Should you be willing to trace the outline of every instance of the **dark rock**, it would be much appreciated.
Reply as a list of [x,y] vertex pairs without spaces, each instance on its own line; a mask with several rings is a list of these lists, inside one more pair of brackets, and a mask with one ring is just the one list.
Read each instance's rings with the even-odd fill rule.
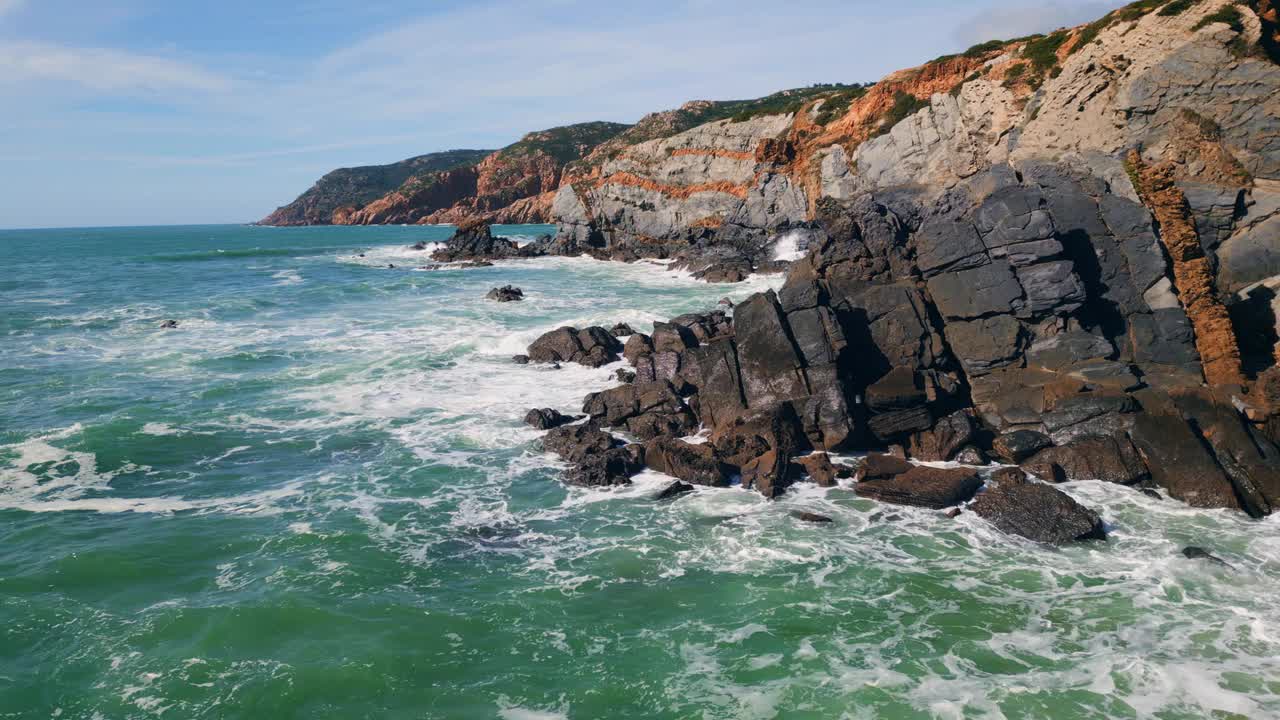
[[880,453],[868,453],[858,467],[854,475],[854,480],[860,482],[890,478],[907,472],[915,466],[902,458]]
[[1036,541],[1056,545],[1085,540],[1105,540],[1106,536],[1104,525],[1096,512],[1082,506],[1069,496],[1054,487],[1041,483],[1007,480],[993,484],[978,496],[970,509],[1003,531]]
[[945,514],[946,518],[953,519],[960,516],[963,512],[962,508],[958,507],[955,507],[948,510]]
[[630,484],[632,476],[643,470],[644,464],[639,453],[633,446],[612,449],[601,453],[586,456],[565,472],[565,479],[569,484],[594,487],[623,485]]
[[1140,481],[1148,476],[1148,470],[1127,436],[1118,433],[1113,435],[1096,435],[1079,437],[1063,445],[1042,450],[1025,462],[1026,466],[1033,467],[1052,464],[1061,468],[1065,481],[1094,480],[1130,485]]
[[941,469],[916,465],[906,472],[886,479],[864,480],[854,486],[857,495],[889,503],[939,509],[962,503],[970,499],[982,484],[976,472],[968,469]]
[[802,368],[803,363],[789,337],[788,327],[775,293],[771,291],[764,294],[755,294],[740,304],[735,309],[734,323],[739,365],[745,397],[750,407],[768,407],[783,401],[805,397],[809,394]]
[[733,468],[717,458],[712,447],[707,444],[691,444],[675,438],[654,438],[645,445],[645,463],[652,469],[690,483],[716,487],[727,487],[735,472]]
[[1104,337],[1083,331],[1074,331],[1059,334],[1037,341],[1031,345],[1027,352],[1027,363],[1055,371],[1089,359],[1098,358],[1111,358],[1116,351],[1111,342]]
[[1183,556],[1189,559],[1201,559],[1224,567],[1233,569],[1231,565],[1223,560],[1213,555],[1206,550],[1196,546],[1188,546],[1181,551]]
[[638,358],[644,355],[648,355],[654,353],[654,346],[649,336],[637,333],[629,336],[622,351],[623,357],[634,365],[636,364]]
[[1134,445],[1141,454],[1155,484],[1165,489],[1170,496],[1194,507],[1239,509],[1240,505],[1231,482],[1184,419],[1168,408],[1160,408],[1156,401],[1144,412],[1137,414],[1131,435]]
[[1143,488],[1139,488],[1142,493],[1147,496],[1157,500],[1162,500],[1163,496],[1153,488]]
[[512,356],[512,362],[518,365],[525,365],[529,364],[531,360],[528,355],[521,354]]
[[160,324],[160,328],[165,329],[175,329],[179,327],[179,321],[172,319],[167,319]]
[[992,444],[992,448],[998,458],[1009,463],[1019,464],[1036,453],[1052,445],[1050,438],[1042,433],[1025,429],[1021,429],[1005,433],[995,438]]
[[499,302],[506,302],[519,301],[523,300],[524,295],[522,289],[509,285],[491,289],[486,295],[486,299],[493,300]]
[[705,427],[719,427],[743,415],[747,408],[742,388],[734,340],[730,338],[720,338],[703,344],[684,353],[680,377],[693,386],[697,393],[697,416]]
[[588,395],[584,402],[583,411],[607,427],[623,427],[645,441],[660,436],[683,436],[696,429],[696,422],[692,413],[670,382],[637,383],[609,389]]
[[628,337],[635,334],[635,332],[628,323],[618,323],[609,329],[609,332],[616,338]]
[[978,448],[971,445],[962,448],[953,456],[952,460],[959,463],[967,465],[984,465],[988,464],[988,460],[985,454]]
[[740,469],[743,488],[755,489],[768,498],[777,498],[794,482],[793,466],[784,454],[771,450],[751,460]]
[[1023,291],[1008,260],[998,260],[976,268],[932,276],[928,282],[928,289],[942,315],[948,319],[973,319],[996,314],[1012,313],[1023,306]]
[[834,523],[833,519],[827,516],[805,511],[793,511],[789,514],[794,518],[805,522],[816,523]]
[[1177,390],[1173,396],[1176,406],[1194,425],[1198,434],[1205,439],[1212,451],[1218,464],[1231,481],[1245,511],[1252,516],[1261,517],[1271,513],[1280,505],[1280,446],[1250,428],[1246,420],[1233,405],[1230,394],[1200,388]]
[[416,251],[421,251],[426,249],[426,243],[423,241],[419,241],[410,246],[410,249]]
[[1028,335],[1025,327],[1016,319],[1009,315],[997,315],[970,321],[951,321],[946,324],[945,335],[953,351],[971,376],[982,375],[1011,364],[1021,357]]
[[618,353],[623,346],[603,328],[594,326],[581,330],[571,327],[562,327],[544,334],[538,338],[529,346],[528,354],[532,361],[541,363],[564,362],[573,362],[590,367],[598,367],[618,360]]
[[814,482],[822,487],[832,487],[836,485],[837,472],[826,453],[814,453],[809,455],[799,457],[794,460]]
[[551,430],[542,439],[543,447],[549,452],[556,453],[568,462],[579,462],[592,455],[600,455],[621,445],[621,442],[591,422],[579,425],[566,425]]
[[478,222],[467,222],[459,225],[453,236],[439,249],[432,253],[432,259],[438,262],[452,262],[483,259],[487,260],[507,258],[520,256],[519,247],[515,242],[506,239],[492,236],[488,223]]
[[678,480],[673,482],[661,491],[654,499],[659,501],[672,499],[693,491],[695,486]]
[[582,418],[582,416],[565,416],[555,409],[547,408],[531,409],[524,418],[525,423],[537,429],[547,430],[571,423]]
[[928,400],[921,376],[909,367],[895,367],[878,380],[867,387],[864,395],[867,408],[874,413],[917,408],[926,404]]
[[895,438],[914,431],[928,429],[933,423],[932,414],[927,406],[918,408],[880,413],[871,416],[867,423],[869,430],[879,440],[886,443]]
[[727,463],[741,467],[767,452],[775,451],[787,460],[810,447],[799,418],[790,404],[782,403],[772,407],[753,411],[738,417],[713,431],[710,442]]
[[619,367],[614,376],[620,381],[626,383],[633,383],[636,379],[636,373]]
[[953,459],[962,448],[973,441],[977,428],[977,424],[969,411],[957,411],[937,421],[930,429],[914,433],[905,439],[905,446],[909,456],[915,459],[927,461],[945,461]]

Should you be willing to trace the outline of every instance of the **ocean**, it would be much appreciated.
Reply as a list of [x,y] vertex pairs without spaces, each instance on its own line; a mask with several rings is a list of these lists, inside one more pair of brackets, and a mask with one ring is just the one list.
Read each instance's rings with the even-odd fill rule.
[[[548,369],[509,361],[540,333],[564,325],[628,323],[645,332],[652,322],[780,285],[781,277],[756,277],[741,285],[707,285],[657,263],[618,264],[573,257],[502,262],[488,268],[421,270],[427,253],[407,246],[445,240],[452,230],[432,227],[288,228],[195,226],[0,232],[0,700],[0,718],[498,718],[512,720],[623,718],[1280,718],[1280,520],[1198,510],[1104,483],[1069,483],[1062,489],[1104,514],[1111,541],[1054,550],[1000,533],[975,516],[879,505],[842,488],[801,485],[775,502],[743,489],[704,489],[669,503],[651,499],[670,480],[650,472],[618,491],[567,488],[521,417],[532,406],[577,411],[584,393],[613,385],[616,367]],[[490,287],[523,287],[524,302],[499,304],[483,299]],[[1203,545],[1232,567],[1182,558],[1185,545]],[[830,515],[828,527],[798,522],[793,509]],[[548,227],[514,225],[496,232],[528,239]]]

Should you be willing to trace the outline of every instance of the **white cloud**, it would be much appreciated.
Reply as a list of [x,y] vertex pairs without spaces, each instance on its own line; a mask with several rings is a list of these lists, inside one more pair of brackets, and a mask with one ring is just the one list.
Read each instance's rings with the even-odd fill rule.
[[992,8],[984,11],[956,29],[956,38],[966,46],[994,39],[1010,39],[1090,22],[1125,4],[1126,0],[1090,0],[1083,2],[1048,2],[1031,5],[1024,3]]
[[31,82],[63,82],[76,84],[98,92],[156,92],[177,90],[222,91],[230,88],[229,79],[189,64],[161,57],[110,49],[76,48],[37,42],[0,43],[0,84],[21,84]]

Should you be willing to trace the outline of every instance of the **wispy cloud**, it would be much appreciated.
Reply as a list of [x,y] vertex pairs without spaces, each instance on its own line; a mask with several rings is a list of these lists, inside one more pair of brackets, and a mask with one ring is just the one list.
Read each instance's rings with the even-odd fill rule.
[[99,92],[139,92],[150,93],[174,90],[192,90],[204,92],[223,91],[231,88],[231,82],[225,77],[190,64],[162,57],[101,48],[80,48],[35,42],[0,43],[0,84],[21,84],[31,82],[66,82]]

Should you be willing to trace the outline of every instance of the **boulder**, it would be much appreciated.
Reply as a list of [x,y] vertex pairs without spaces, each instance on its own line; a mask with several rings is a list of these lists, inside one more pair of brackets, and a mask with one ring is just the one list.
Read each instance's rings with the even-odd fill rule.
[[621,344],[603,328],[595,326],[581,330],[566,326],[543,334],[528,347],[528,355],[532,361],[540,363],[573,362],[590,367],[599,367],[618,360],[617,353],[623,349]]
[[837,471],[826,453],[815,453],[796,458],[795,461],[812,480],[821,487],[832,487],[836,485]]
[[654,470],[693,484],[717,487],[727,487],[736,470],[717,458],[712,447],[707,444],[691,444],[678,439],[661,437],[649,441],[645,447],[645,461],[647,466]]
[[855,486],[856,495],[889,503],[939,509],[963,503],[972,498],[982,483],[975,471],[968,469],[944,469],[922,466],[916,466],[904,473],[883,479],[860,481]]
[[610,334],[617,338],[628,337],[636,333],[628,323],[617,323],[609,329]]
[[1105,527],[1097,513],[1081,505],[1069,496],[1050,485],[1027,481],[1024,476],[1006,475],[988,486],[969,507],[974,512],[1004,532],[1021,536],[1042,543],[1061,545],[1076,541],[1106,539]]
[[486,299],[492,300],[498,302],[510,302],[523,300],[524,295],[522,289],[509,285],[491,289],[486,295]]
[[953,459],[961,449],[973,441],[977,430],[977,424],[970,412],[961,410],[951,414],[937,421],[930,429],[914,433],[906,438],[904,442],[908,455],[914,459],[928,461],[945,461]]
[[609,427],[623,427],[644,441],[661,436],[683,436],[696,429],[696,421],[692,413],[672,384],[668,382],[637,382],[590,394],[585,399],[583,409],[593,420]]
[[512,356],[512,363],[519,365],[525,365],[529,364],[531,360],[529,356],[524,354],[521,354]]
[[856,482],[870,481],[889,478],[906,473],[914,467],[911,463],[902,458],[880,453],[868,453],[857,468],[853,477]]
[[611,449],[601,453],[588,455],[577,462],[565,472],[565,479],[568,484],[595,487],[622,485],[630,484],[630,478],[645,468],[641,453],[636,445]]
[[809,394],[802,368],[803,363],[795,347],[789,338],[789,330],[775,293],[771,291],[764,294],[756,294],[739,304],[735,309],[734,330],[740,371],[745,399],[750,407],[768,407],[783,401],[805,397]]
[[593,423],[587,423],[579,425],[568,425],[553,429],[542,438],[543,447],[549,452],[556,453],[568,462],[578,462],[592,455],[600,455],[621,445],[619,441]]
[[1195,559],[1204,560],[1217,565],[1228,568],[1232,568],[1232,566],[1223,560],[1213,555],[1203,548],[1195,546],[1187,546],[1180,552],[1183,556],[1189,559]]
[[768,498],[777,498],[795,481],[792,465],[783,453],[770,450],[750,461],[741,468],[742,486],[748,489],[755,489]]
[[628,337],[623,348],[622,354],[625,359],[635,365],[638,358],[644,355],[648,355],[654,353],[654,346],[649,336],[639,333],[635,333]]
[[1008,463],[1019,464],[1036,453],[1052,445],[1051,439],[1042,433],[1033,430],[1019,429],[999,435],[992,441],[992,448],[998,458]]
[[1149,470],[1155,484],[1165,489],[1170,496],[1194,507],[1240,509],[1240,505],[1231,482],[1184,419],[1175,413],[1161,409],[1157,406],[1136,415],[1131,437]]
[[1148,476],[1148,470],[1127,436],[1121,433],[1110,435],[1096,435],[1079,437],[1060,446],[1043,449],[1024,462],[1026,467],[1042,467],[1048,464],[1056,465],[1062,472],[1046,480],[1061,481],[1095,480],[1130,485],[1139,482]]
[[580,420],[583,416],[565,416],[555,409],[547,408],[529,410],[524,419],[525,423],[539,430],[548,430]]

